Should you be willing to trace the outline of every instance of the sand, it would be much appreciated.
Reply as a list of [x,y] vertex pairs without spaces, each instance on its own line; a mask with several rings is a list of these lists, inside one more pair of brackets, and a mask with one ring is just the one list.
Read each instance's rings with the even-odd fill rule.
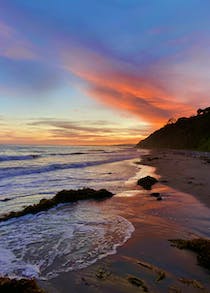
[[[125,192],[104,202],[92,204],[102,206],[104,213],[112,209],[127,219],[134,225],[135,230],[131,237],[122,247],[118,247],[117,254],[109,256],[84,269],[74,272],[65,273],[52,280],[39,283],[51,293],[84,292],[108,292],[112,293],[143,292],[191,292],[210,292],[209,272],[197,264],[196,255],[191,252],[173,248],[168,240],[177,238],[210,237],[209,229],[210,225],[210,182],[209,178],[210,172],[210,166],[207,154],[190,152],[170,151],[153,151],[148,155],[143,157],[140,163],[138,175],[128,184],[133,184],[135,180],[147,175],[154,176],[159,179],[159,183],[155,184],[151,191],[146,191],[134,184],[129,192]],[[162,202],[151,196],[151,192],[160,192],[163,198]]]
[[144,156],[141,163],[143,164],[152,166],[156,168],[156,173],[158,173],[161,177],[162,182],[176,189],[193,195],[200,201],[210,208],[210,153],[195,152],[189,151],[180,151],[176,150],[166,151],[156,151],[152,150],[150,155]]

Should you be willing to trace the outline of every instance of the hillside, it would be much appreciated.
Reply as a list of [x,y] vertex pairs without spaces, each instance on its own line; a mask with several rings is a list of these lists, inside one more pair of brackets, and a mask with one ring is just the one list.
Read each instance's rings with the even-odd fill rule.
[[210,107],[203,110],[199,109],[196,116],[194,116],[187,118],[183,117],[178,119],[175,123],[169,123],[160,129],[156,131],[143,140],[138,143],[136,147],[145,148],[160,148],[183,149],[187,149],[205,151],[210,151]]

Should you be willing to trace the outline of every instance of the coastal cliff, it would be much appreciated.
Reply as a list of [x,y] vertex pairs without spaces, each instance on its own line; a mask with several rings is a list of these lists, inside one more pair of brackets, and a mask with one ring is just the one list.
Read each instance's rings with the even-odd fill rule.
[[203,110],[199,108],[196,116],[192,116],[188,118],[183,117],[178,119],[176,122],[170,119],[168,123],[163,127],[150,135],[145,139],[140,141],[137,145],[137,147],[142,148],[157,148],[180,149],[187,149],[203,151],[210,151],[210,107]]

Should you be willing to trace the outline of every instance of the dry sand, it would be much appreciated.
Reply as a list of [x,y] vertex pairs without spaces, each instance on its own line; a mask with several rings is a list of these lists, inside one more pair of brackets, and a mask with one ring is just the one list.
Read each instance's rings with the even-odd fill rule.
[[210,208],[210,153],[195,152],[189,151],[182,151],[174,150],[168,151],[152,150],[150,155],[143,156],[142,164],[149,165],[155,167],[157,171],[156,171],[161,177],[161,181],[174,188],[183,192],[185,192],[195,196],[199,201],[203,203]]

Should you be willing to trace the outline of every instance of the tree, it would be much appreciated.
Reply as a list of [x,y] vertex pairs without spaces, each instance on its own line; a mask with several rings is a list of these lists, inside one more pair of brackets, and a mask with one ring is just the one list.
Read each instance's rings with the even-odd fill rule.
[[168,125],[176,123],[176,119],[173,117],[172,117],[168,120],[167,125]]

